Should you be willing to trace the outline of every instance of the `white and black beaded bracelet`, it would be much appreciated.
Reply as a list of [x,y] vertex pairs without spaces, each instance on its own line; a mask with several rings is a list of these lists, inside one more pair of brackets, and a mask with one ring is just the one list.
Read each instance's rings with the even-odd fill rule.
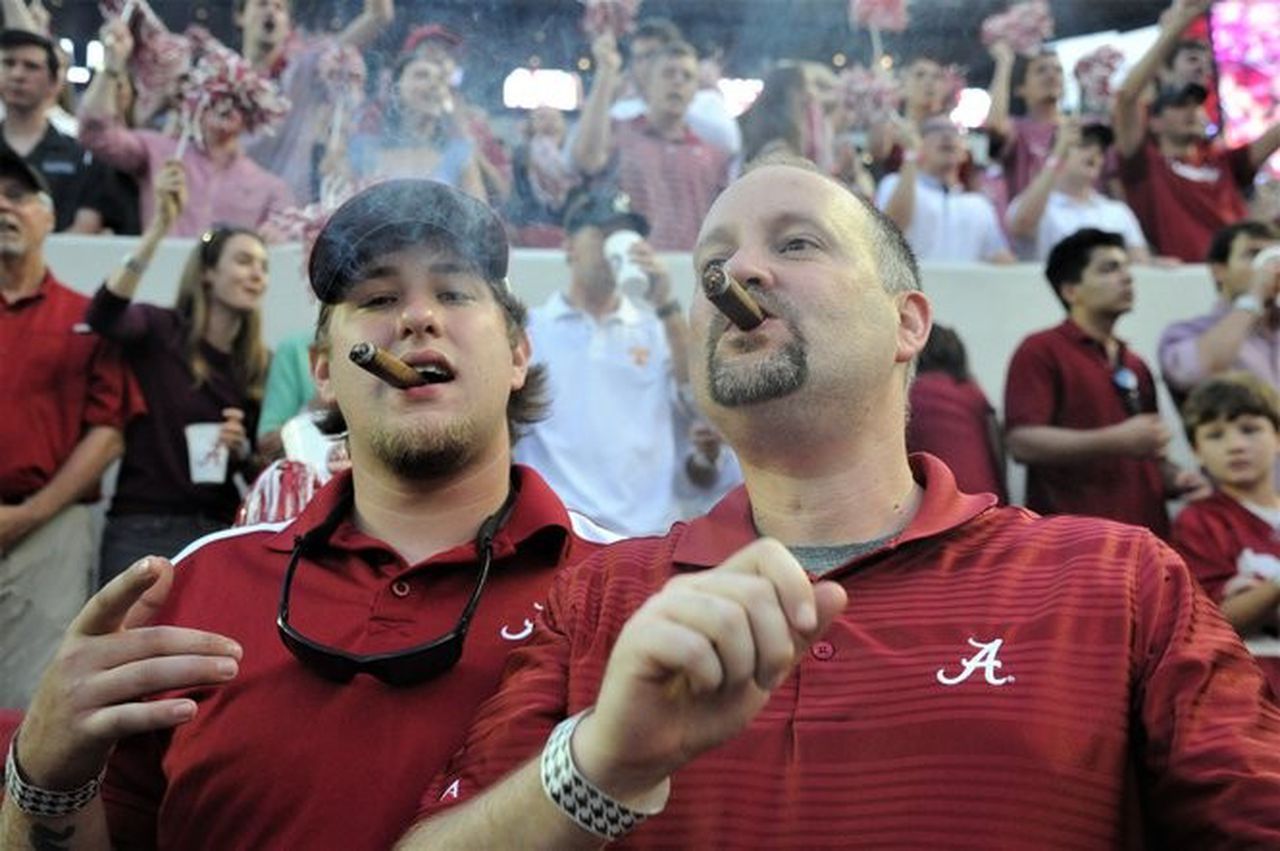
[[649,812],[632,809],[612,798],[597,787],[581,774],[573,759],[571,747],[573,732],[586,713],[585,710],[566,719],[555,727],[542,752],[540,763],[541,782],[545,793],[556,806],[582,828],[606,840],[616,840],[626,835],[649,816],[662,811],[662,805]]
[[80,811],[96,797],[106,773],[105,766],[97,776],[79,787],[69,790],[49,790],[32,785],[24,778],[18,765],[16,755],[18,737],[16,733],[11,740],[5,762],[5,794],[22,813],[37,818],[62,818]]

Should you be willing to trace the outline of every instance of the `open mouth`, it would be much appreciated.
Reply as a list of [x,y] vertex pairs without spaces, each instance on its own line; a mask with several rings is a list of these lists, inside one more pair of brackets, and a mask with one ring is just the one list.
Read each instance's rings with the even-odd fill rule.
[[428,364],[414,367],[416,372],[420,375],[427,384],[438,384],[450,382],[454,379],[454,374],[450,369],[441,364]]

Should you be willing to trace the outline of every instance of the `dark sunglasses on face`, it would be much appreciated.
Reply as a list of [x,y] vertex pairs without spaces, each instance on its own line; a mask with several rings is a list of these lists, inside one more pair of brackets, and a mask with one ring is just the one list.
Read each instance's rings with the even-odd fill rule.
[[304,554],[316,552],[325,546],[338,523],[350,513],[351,497],[346,498],[323,523],[306,535],[298,536],[286,571],[278,609],[277,628],[282,643],[299,661],[324,678],[338,682],[348,682],[358,673],[368,674],[392,686],[410,686],[422,683],[450,670],[460,659],[470,622],[478,605],[492,562],[494,537],[511,512],[517,492],[514,477],[504,504],[480,526],[475,543],[480,565],[474,588],[455,626],[448,632],[424,644],[392,652],[363,655],[351,653],[310,639],[289,623],[289,608],[293,576]]

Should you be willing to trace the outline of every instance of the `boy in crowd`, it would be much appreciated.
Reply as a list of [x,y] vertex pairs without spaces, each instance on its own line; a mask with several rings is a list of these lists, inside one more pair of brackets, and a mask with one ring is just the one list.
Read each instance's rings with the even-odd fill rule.
[[1215,483],[1210,497],[1191,503],[1175,518],[1172,541],[1209,595],[1220,605],[1225,617],[1236,628],[1265,671],[1274,691],[1280,694],[1280,641],[1277,637],[1280,615],[1280,499],[1277,493],[1274,470],[1280,447],[1280,397],[1270,385],[1248,372],[1236,371],[1206,381],[1193,391],[1182,410],[1186,434],[1202,466]]

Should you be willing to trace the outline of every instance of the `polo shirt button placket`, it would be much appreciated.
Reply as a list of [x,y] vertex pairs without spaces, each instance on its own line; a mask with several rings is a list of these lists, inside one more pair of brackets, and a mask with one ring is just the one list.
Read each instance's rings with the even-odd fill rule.
[[830,642],[826,641],[819,641],[812,645],[810,649],[811,655],[816,659],[820,661],[827,661],[833,658],[836,652],[834,645]]
[[410,584],[406,581],[402,579],[393,582],[390,587],[392,594],[399,598],[406,598],[410,593]]

